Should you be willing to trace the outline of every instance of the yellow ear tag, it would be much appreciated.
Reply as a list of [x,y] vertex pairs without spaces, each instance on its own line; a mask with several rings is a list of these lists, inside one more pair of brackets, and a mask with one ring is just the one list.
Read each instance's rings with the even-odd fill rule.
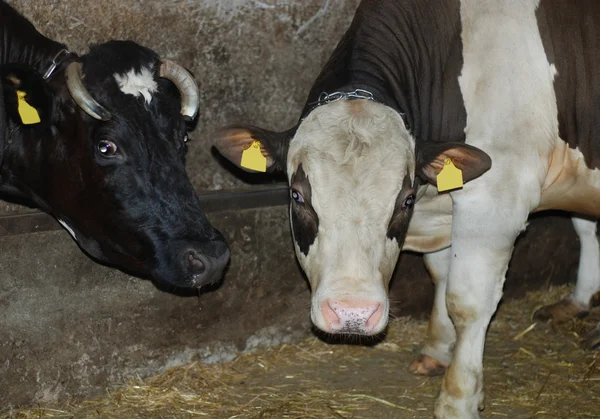
[[464,184],[463,180],[462,171],[455,166],[450,158],[446,158],[444,161],[444,166],[437,176],[437,182],[438,192],[441,192],[454,189],[461,188]]
[[266,163],[267,159],[263,155],[260,149],[260,142],[255,140],[254,140],[249,147],[242,152],[241,162],[240,165],[245,168],[260,172],[266,172]]
[[27,103],[25,100],[26,93],[17,89],[18,105],[18,112],[24,125],[36,124],[41,122],[39,115],[36,109]]

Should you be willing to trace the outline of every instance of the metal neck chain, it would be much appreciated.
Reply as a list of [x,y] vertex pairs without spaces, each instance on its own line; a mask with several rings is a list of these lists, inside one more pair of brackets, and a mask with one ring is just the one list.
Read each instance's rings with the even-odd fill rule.
[[[334,92],[329,94],[325,92],[323,92],[319,95],[318,100],[307,104],[309,108],[307,112],[301,117],[300,121],[302,121],[315,109],[320,106],[343,99],[351,100],[356,99],[365,99],[367,100],[381,103],[375,98],[372,92],[358,88],[353,91],[348,92],[340,91]],[[410,132],[411,128],[406,118],[404,113],[396,109],[403,121],[407,130]]]
[[314,109],[320,106],[333,102],[344,99],[352,100],[353,99],[364,99],[372,101],[375,101],[374,95],[370,92],[366,90],[362,89],[357,89],[350,92],[344,92],[340,91],[331,93],[322,92],[319,96],[317,101],[312,102],[307,104],[310,108],[302,119],[306,118]]

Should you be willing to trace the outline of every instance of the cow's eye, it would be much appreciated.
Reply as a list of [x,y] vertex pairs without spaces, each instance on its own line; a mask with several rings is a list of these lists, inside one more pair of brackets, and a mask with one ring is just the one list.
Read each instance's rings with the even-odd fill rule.
[[113,142],[107,140],[103,140],[98,143],[98,151],[104,156],[109,157],[114,156],[117,152],[117,145]]
[[411,195],[408,195],[404,200],[402,204],[402,208],[405,210],[413,207],[413,206],[415,202],[415,197],[412,193]]
[[186,143],[189,141],[189,138],[187,134],[186,134],[183,139],[183,142]]
[[294,189],[292,189],[291,192],[291,196],[293,200],[297,203],[302,204],[304,203],[304,199],[301,193]]

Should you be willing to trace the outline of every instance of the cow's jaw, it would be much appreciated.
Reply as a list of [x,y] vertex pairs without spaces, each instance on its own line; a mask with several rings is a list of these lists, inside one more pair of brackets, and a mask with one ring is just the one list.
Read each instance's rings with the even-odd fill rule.
[[308,277],[312,289],[311,318],[316,326],[326,332],[368,335],[380,333],[387,325],[389,309],[388,285],[402,245],[394,238],[388,238],[388,227],[399,194],[405,184],[411,185],[414,178],[414,144],[399,115],[389,107],[365,100],[335,102],[316,109],[302,122],[290,144],[288,156],[288,172],[292,190],[306,195],[300,204],[294,198],[290,210],[297,258]]

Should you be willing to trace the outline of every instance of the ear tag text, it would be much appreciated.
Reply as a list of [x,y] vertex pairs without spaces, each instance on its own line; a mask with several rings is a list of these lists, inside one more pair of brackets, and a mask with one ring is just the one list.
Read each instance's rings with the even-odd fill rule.
[[438,192],[441,192],[461,188],[464,184],[463,180],[462,171],[455,166],[450,158],[446,158],[444,161],[444,166],[437,176],[437,182]]
[[259,172],[266,172],[266,165],[267,159],[263,155],[260,149],[260,145],[261,145],[259,141],[254,140],[249,147],[242,152],[241,162],[240,165],[245,168]]
[[36,124],[41,122],[40,117],[36,109],[25,101],[26,93],[17,89],[18,107],[18,112],[24,125]]

